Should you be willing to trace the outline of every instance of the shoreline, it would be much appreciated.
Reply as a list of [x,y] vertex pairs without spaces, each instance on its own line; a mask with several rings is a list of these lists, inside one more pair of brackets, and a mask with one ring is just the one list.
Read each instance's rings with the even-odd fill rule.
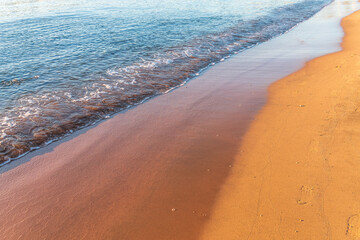
[[[248,50],[208,70],[194,81],[168,94],[159,96],[124,113],[119,114],[93,128],[87,129],[75,136],[44,148],[25,157],[23,164],[14,165],[10,164],[0,176],[3,185],[0,191],[0,206],[7,206],[0,209],[0,236],[11,240],[21,235],[31,239],[47,238],[56,239],[106,239],[120,237],[131,239],[183,239],[195,239],[200,236],[203,226],[212,218],[214,202],[230,171],[234,171],[238,146],[258,110],[266,103],[266,87],[271,83],[301,68],[306,61],[320,55],[338,50],[337,44],[341,39],[342,34],[341,29],[332,29],[316,41],[310,37],[319,32],[318,28],[335,25],[340,16],[333,17],[331,22],[324,17],[314,17],[300,25],[292,31],[275,39]],[[332,41],[327,41],[325,46],[321,41],[331,37]]]
[[[238,55],[243,54],[252,55],[246,53],[253,48],[257,48],[262,45],[268,45],[269,40],[270,42],[277,38],[282,38],[291,32],[295,28],[302,27],[302,25],[307,25],[307,22],[315,16],[331,5],[338,4],[343,4],[339,1],[335,0],[333,2],[326,6],[313,16],[296,25],[283,34],[274,37],[267,41],[251,47],[247,49],[225,57],[218,62],[209,65],[203,69],[200,70],[198,76],[185,81],[181,84],[168,90],[163,94],[162,94],[147,98],[137,104],[128,107],[118,112],[111,114],[109,118],[100,119],[91,124],[78,129],[57,139],[54,139],[50,141],[43,146],[37,147],[13,159],[0,163],[0,174],[4,173],[30,160],[34,157],[38,156],[53,150],[57,146],[79,136],[96,127],[102,123],[110,119],[123,114],[145,103],[165,94],[171,93],[171,92],[183,87],[195,80],[217,65],[221,64],[225,61],[230,61]],[[311,39],[319,42],[315,43],[312,43],[315,51],[319,51],[311,54],[307,53],[303,54],[304,59],[301,64],[297,63],[297,66],[291,66],[292,71],[287,71],[287,73],[279,74],[279,79],[290,73],[299,69],[309,60],[319,56],[331,53],[336,51],[336,46],[332,43],[324,43],[329,45],[320,47],[321,40]],[[345,14],[347,13],[327,13],[329,14],[338,15]],[[333,38],[337,38],[336,34],[332,36],[328,33],[323,32]],[[351,11],[351,9],[343,9],[339,11]],[[309,33],[304,38],[309,40]],[[315,45],[318,45],[319,49],[315,49]],[[260,84],[267,84],[264,80]],[[305,52],[310,50],[304,48]],[[298,39],[302,44],[303,40]],[[347,4],[351,5],[351,1]],[[320,23],[318,27],[322,27]],[[295,43],[293,47],[297,47]],[[337,21],[335,18],[333,21]],[[294,60],[293,58],[288,60]],[[293,55],[296,56],[298,53]]]
[[356,147],[360,141],[359,108],[360,99],[357,92],[360,87],[359,75],[360,49],[358,45],[360,35],[357,30],[360,19],[360,10],[342,20],[342,26],[345,32],[341,51],[323,56],[310,61],[299,71],[272,84],[269,89],[269,97],[267,103],[258,115],[245,136],[232,171],[221,192],[213,210],[213,214],[203,232],[201,239],[236,239],[240,236],[249,239],[360,239],[360,209],[359,200],[360,194],[358,184],[360,177],[359,151]]
[[[83,82],[76,80],[76,73],[66,89],[58,86],[66,86],[67,77],[64,78],[60,75],[51,79],[59,79],[52,90],[40,89],[33,83],[27,80],[40,78],[43,82],[46,73],[62,72],[60,68],[55,72],[50,69],[34,77],[17,79],[9,76],[9,80],[3,79],[4,95],[15,85],[24,92],[17,96],[16,90],[12,96],[18,100],[7,102],[6,97],[3,102],[6,106],[2,111],[2,129],[0,161],[0,167],[23,156],[29,152],[35,150],[74,132],[129,108],[133,107],[159,95],[164,94],[180,86],[199,75],[203,70],[232,56],[287,32],[300,23],[308,19],[334,0],[322,0],[314,4],[307,2],[300,2],[286,5],[286,9],[276,5],[263,14],[253,13],[254,20],[236,21],[226,27],[222,27],[217,31],[196,37],[187,43],[178,43],[166,50],[161,48],[154,55],[144,56],[138,60],[123,59],[129,63],[118,67],[114,66],[107,70],[100,67],[98,78],[94,75],[91,80]],[[252,6],[251,0],[249,3],[242,2],[237,10],[245,9],[247,5]],[[33,94],[23,95],[29,88],[34,88]],[[281,19],[276,20],[280,15],[287,19],[283,24]],[[249,29],[260,31],[253,34]],[[259,16],[254,27],[253,21]],[[57,59],[61,62],[63,58],[61,56]],[[78,79],[88,78],[84,75]],[[95,60],[86,64],[94,64]],[[178,29],[181,33],[181,23]],[[131,55],[137,56],[135,52]],[[202,32],[199,28],[197,32]]]

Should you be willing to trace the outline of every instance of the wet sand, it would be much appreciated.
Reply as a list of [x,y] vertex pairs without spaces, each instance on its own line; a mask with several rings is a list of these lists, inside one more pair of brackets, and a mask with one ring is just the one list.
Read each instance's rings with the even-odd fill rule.
[[262,110],[246,135],[236,158],[232,171],[221,192],[213,210],[212,216],[203,232],[202,239],[285,239],[360,239],[360,133],[360,34],[359,30],[360,12],[356,12],[341,22],[346,34],[342,45],[343,51],[312,60],[301,70],[271,85],[267,104]]
[[[0,239],[189,239],[196,239],[209,232],[215,238],[223,235],[218,222],[229,209],[221,210],[233,198],[227,196],[231,179],[245,176],[249,163],[248,159],[239,156],[239,144],[254,117],[266,102],[267,85],[301,68],[306,61],[318,56],[338,50],[343,32],[337,24],[342,15],[354,10],[352,5],[340,4],[344,11],[339,14],[333,12],[337,7],[330,8],[286,34],[240,54],[209,69],[201,76],[169,94],[163,95],[101,123],[95,127],[81,131],[75,136],[42,149],[1,169],[0,208]],[[308,111],[310,104],[306,101],[294,104],[307,106],[289,108],[295,110]],[[305,201],[308,189],[315,188],[311,182],[305,182]],[[249,192],[249,202],[256,202],[251,197],[257,191]],[[225,215],[236,221],[239,214]],[[239,188],[260,189],[245,185],[240,184]],[[251,125],[250,135],[260,120]],[[248,210],[249,218],[242,221],[255,220]],[[257,159],[252,164],[263,163],[261,159]],[[269,93],[273,96],[274,84]],[[260,118],[269,105],[261,113]],[[236,209],[235,213],[242,213]]]

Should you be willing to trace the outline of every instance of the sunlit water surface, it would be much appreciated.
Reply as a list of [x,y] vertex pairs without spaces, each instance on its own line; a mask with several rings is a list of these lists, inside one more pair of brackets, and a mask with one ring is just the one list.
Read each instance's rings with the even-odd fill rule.
[[153,96],[164,93],[199,74],[201,70],[233,54],[246,49],[287,31],[300,22],[306,20],[332,0],[227,0],[168,0],[164,1],[156,0],[99,1],[89,0],[1,0],[0,8],[0,163],[8,161],[48,142],[130,106],[137,104]]

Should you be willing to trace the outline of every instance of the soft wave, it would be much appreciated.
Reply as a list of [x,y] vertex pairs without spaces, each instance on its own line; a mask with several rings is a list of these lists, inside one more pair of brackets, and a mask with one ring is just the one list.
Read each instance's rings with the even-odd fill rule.
[[[329,2],[319,1],[305,2],[289,5],[275,9],[269,14],[256,19],[241,22],[229,29],[220,33],[202,36],[191,40],[184,44],[165,49],[151,56],[139,60],[128,66],[112,68],[107,70],[101,77],[88,81],[85,85],[65,90],[49,91],[40,95],[35,93],[25,95],[19,98],[13,108],[7,109],[0,114],[0,162],[7,162],[31,150],[63,136],[75,130],[88,125],[111,114],[139,103],[151,97],[165,93],[199,74],[205,68],[214,63],[221,61],[226,57],[282,34],[313,15]],[[5,83],[9,85],[20,83],[21,81]]]

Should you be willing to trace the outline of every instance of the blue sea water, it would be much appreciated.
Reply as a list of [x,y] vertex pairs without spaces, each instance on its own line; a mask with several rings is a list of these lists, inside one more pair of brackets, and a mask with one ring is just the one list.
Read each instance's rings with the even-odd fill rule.
[[196,76],[203,69],[233,54],[247,49],[283,33],[310,17],[332,1],[330,0],[201,0],[110,0],[106,1],[84,0],[1,0],[0,5],[0,163],[8,161],[32,149],[121,110],[139,103],[155,95],[162,94]]

